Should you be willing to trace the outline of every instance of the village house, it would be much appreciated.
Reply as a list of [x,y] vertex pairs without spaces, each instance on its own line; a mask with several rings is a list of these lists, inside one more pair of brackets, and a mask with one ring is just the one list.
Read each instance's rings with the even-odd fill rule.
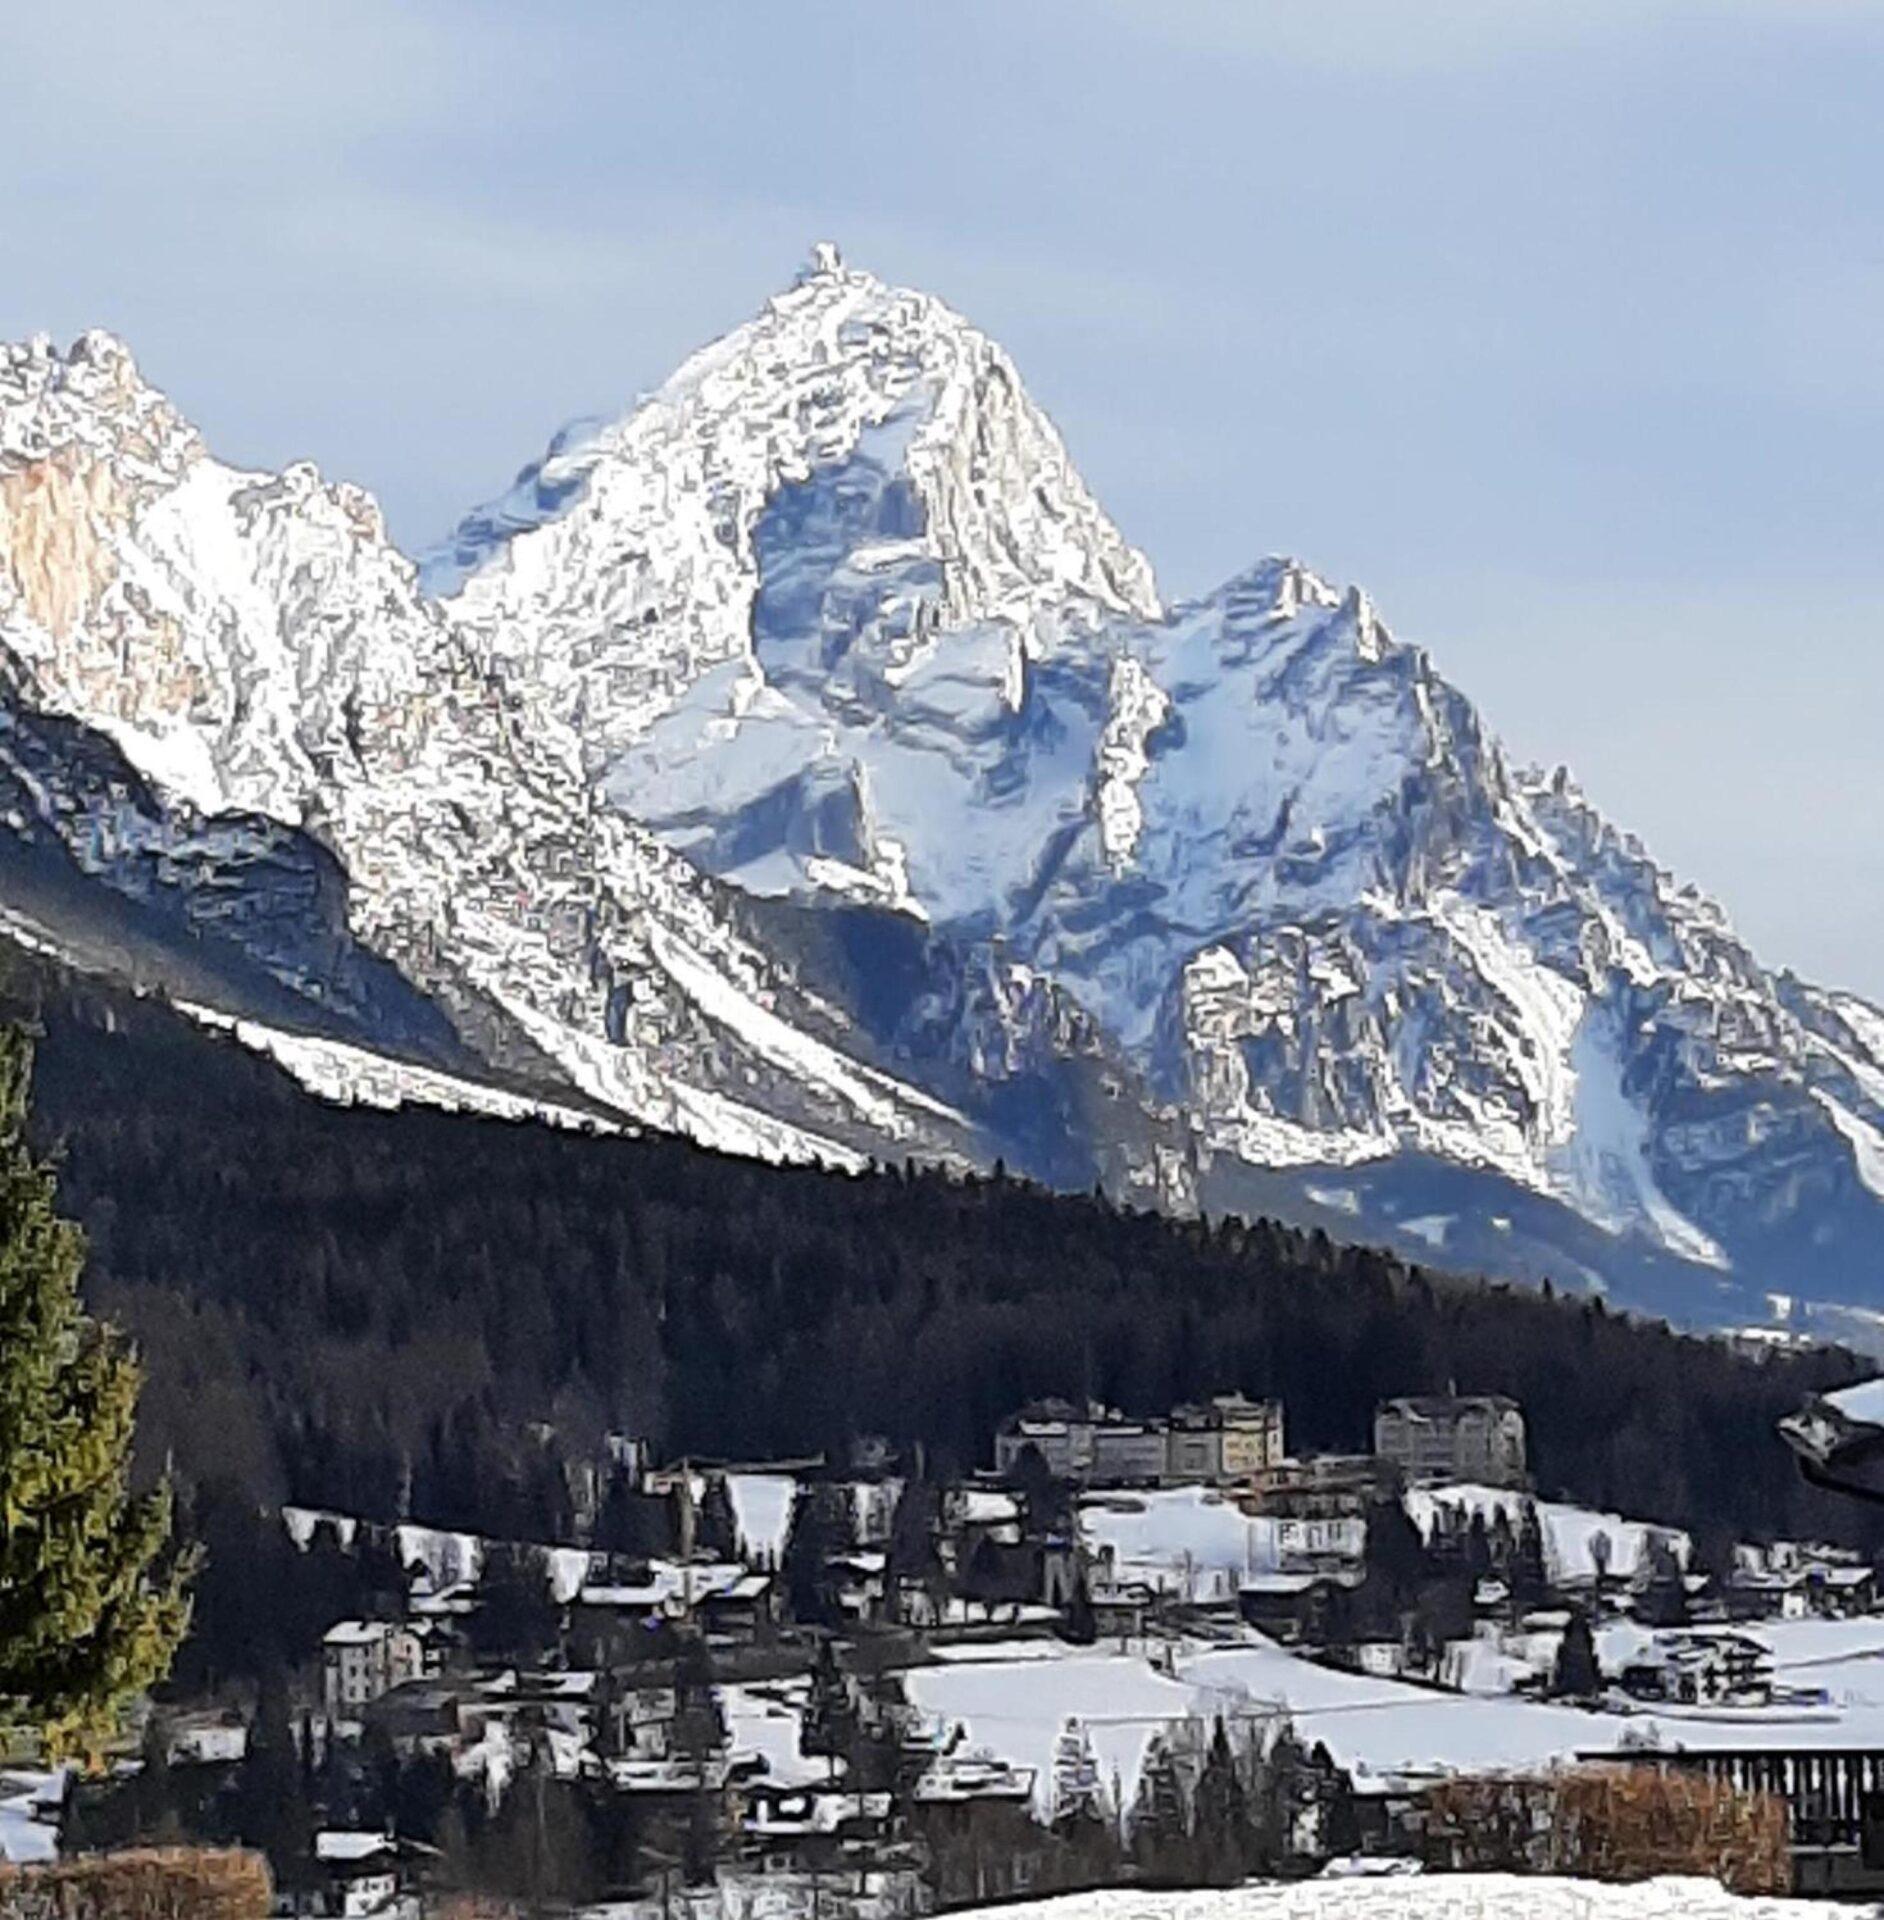
[[1167,1454],[1164,1477],[1167,1482],[1217,1484],[1242,1479],[1277,1464],[1284,1456],[1282,1403],[1276,1400],[1252,1401],[1239,1394],[1223,1394],[1199,1405],[1184,1405],[1173,1410],[1167,1433]]
[[451,1752],[475,1739],[484,1719],[477,1710],[481,1683],[471,1674],[412,1680],[393,1688],[366,1705],[360,1717],[366,1727],[384,1735],[399,1754]]
[[832,1866],[877,1858],[892,1836],[893,1800],[889,1792],[854,1792],[837,1785],[802,1785],[761,1777],[746,1781],[739,1790],[743,1808],[739,1824],[746,1843],[759,1864],[775,1871],[811,1865]]
[[1871,1613],[1877,1602],[1875,1571],[1850,1550],[1782,1541],[1761,1546],[1743,1545],[1736,1549],[1735,1562],[1719,1593],[1727,1616],[1738,1620],[1811,1617],[1844,1618]]
[[332,1829],[316,1832],[313,1845],[313,1867],[309,1886],[290,1896],[289,1912],[309,1916],[332,1916],[336,1920],[373,1920],[416,1913],[416,1906],[408,1899],[399,1844],[390,1834]]
[[323,1696],[329,1713],[354,1714],[395,1687],[437,1671],[436,1658],[431,1655],[429,1636],[410,1624],[355,1619],[338,1622],[323,1636]]
[[1341,1593],[1355,1584],[1358,1576],[1313,1572],[1280,1571],[1247,1575],[1239,1586],[1239,1611],[1243,1621],[1283,1644],[1320,1643],[1326,1636],[1327,1623]]
[[1517,1404],[1502,1395],[1445,1395],[1407,1396],[1380,1403],[1374,1419],[1374,1448],[1376,1455],[1396,1465],[1411,1483],[1461,1482],[1500,1487],[1522,1487],[1526,1478],[1526,1439],[1523,1415]]
[[980,1801],[1026,1806],[1032,1801],[1036,1774],[1033,1768],[1018,1766],[984,1748],[958,1748],[938,1755],[917,1781],[913,1796],[917,1804],[926,1806],[969,1805]]
[[1624,1692],[1637,1699],[1689,1705],[1717,1703],[1766,1704],[1772,1697],[1772,1655],[1760,1642],[1740,1633],[1676,1630],[1656,1634],[1651,1644],[1626,1663],[1617,1679]]
[[1399,1498],[1403,1479],[1395,1467],[1370,1455],[1324,1455],[1301,1460],[1280,1460],[1257,1472],[1234,1495],[1241,1512],[1273,1523],[1278,1568],[1289,1573],[1341,1573],[1358,1566],[1365,1548],[1367,1513],[1380,1502]]

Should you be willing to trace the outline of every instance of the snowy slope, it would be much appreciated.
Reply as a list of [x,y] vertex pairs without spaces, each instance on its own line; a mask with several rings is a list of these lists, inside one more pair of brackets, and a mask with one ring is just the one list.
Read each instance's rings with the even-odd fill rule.
[[[4,350],[0,387],[0,808],[14,833],[144,906],[189,880],[190,926],[265,952],[268,977],[328,1010],[344,950],[348,1035],[456,1075],[481,1059],[517,1090],[764,1155],[976,1159],[1174,1206],[1267,1207],[1439,1261],[1584,1282],[1705,1320],[1745,1318],[1766,1294],[1884,1306],[1884,1012],[1762,968],[1717,906],[1666,875],[1562,775],[1514,769],[1468,702],[1354,590],[1272,558],[1191,605],[1166,606],[1146,562],[1106,518],[1001,350],[933,297],[889,287],[822,250],[797,282],[617,419],[579,423],[416,569],[387,543],[371,498],[298,466],[276,477],[221,466],[108,336]],[[264,880],[331,859],[325,945],[294,941],[292,890]],[[275,911],[221,911],[233,871]],[[447,1023],[429,1034],[402,990]]]

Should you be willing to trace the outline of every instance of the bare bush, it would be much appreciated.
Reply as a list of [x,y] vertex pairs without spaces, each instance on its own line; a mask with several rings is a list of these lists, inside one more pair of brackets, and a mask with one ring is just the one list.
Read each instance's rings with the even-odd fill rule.
[[255,1853],[191,1848],[166,1848],[93,1855],[46,1866],[0,1867],[0,1920],[268,1920],[273,1890],[265,1861]]
[[1602,1881],[1627,1882],[1665,1874],[1702,1875],[1742,1894],[1786,1893],[1792,1884],[1785,1804],[1773,1795],[1751,1792],[1699,1772],[1645,1765],[1584,1767],[1546,1775],[1468,1778],[1446,1783],[1427,1796],[1423,1850],[1429,1865],[1456,1870],[1558,1873]]

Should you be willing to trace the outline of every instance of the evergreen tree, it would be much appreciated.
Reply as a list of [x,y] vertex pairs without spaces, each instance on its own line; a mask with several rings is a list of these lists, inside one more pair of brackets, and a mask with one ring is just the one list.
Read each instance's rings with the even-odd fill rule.
[[146,1844],[176,1844],[183,1836],[170,1755],[170,1731],[162,1715],[152,1711],[146,1722],[140,1745],[140,1763],[131,1788],[135,1829],[133,1839]]
[[1096,1759],[1087,1730],[1076,1717],[1069,1717],[1063,1724],[1054,1749],[1052,1781],[1051,1825],[1063,1834],[1071,1827],[1103,1819],[1104,1806],[1103,1790]]
[[266,1854],[278,1886],[290,1891],[305,1885],[310,1867],[314,1819],[303,1761],[295,1742],[285,1675],[277,1668],[264,1677],[235,1785],[233,1816],[236,1838]]
[[97,1752],[127,1700],[165,1675],[187,1625],[186,1564],[169,1552],[171,1501],[168,1485],[133,1497],[128,1478],[141,1370],[115,1332],[82,1312],[78,1291],[86,1244],[78,1228],[57,1216],[52,1172],[34,1158],[23,1138],[32,1053],[21,1031],[0,1028],[0,1729],[35,1733],[51,1756]]
[[558,1911],[593,1899],[601,1885],[585,1802],[576,1784],[557,1778],[541,1728],[530,1731],[524,1762],[510,1780],[497,1811],[474,1849],[482,1884],[527,1902],[529,1912],[540,1913],[553,1901]]
[[1083,1556],[1077,1563],[1072,1591],[1059,1629],[1060,1637],[1072,1645],[1093,1645],[1097,1639],[1097,1619],[1090,1592],[1086,1566]]
[[1513,1616],[1518,1619],[1547,1603],[1549,1592],[1543,1531],[1535,1502],[1527,1500],[1522,1504],[1514,1537],[1509,1571],[1510,1601]]
[[785,1583],[794,1618],[802,1625],[834,1625],[830,1561],[852,1548],[854,1524],[848,1488],[840,1483],[816,1482],[800,1487],[794,1499],[784,1554]]
[[1634,1611],[1637,1619],[1645,1625],[1663,1627],[1686,1625],[1689,1618],[1688,1598],[1680,1560],[1672,1540],[1658,1530],[1649,1532],[1645,1541],[1645,1564]]
[[1414,1607],[1426,1572],[1426,1551],[1419,1531],[1399,1499],[1376,1500],[1368,1510],[1364,1549],[1364,1579],[1360,1594],[1367,1632],[1397,1638],[1406,1615]]
[[397,1620],[404,1616],[410,1581],[392,1542],[376,1529],[363,1529],[356,1542],[350,1576],[360,1615],[367,1618]]
[[1609,1574],[1613,1553],[1612,1541],[1606,1530],[1599,1528],[1592,1532],[1588,1541],[1588,1552],[1593,1571],[1595,1591],[1600,1598],[1603,1593]]
[[1258,1787],[1252,1793],[1253,1867],[1268,1875],[1299,1867],[1303,1861],[1338,1849],[1328,1847],[1326,1824],[1310,1817],[1318,1807],[1325,1809],[1346,1780],[1322,1746],[1308,1750],[1289,1721],[1284,1721],[1262,1757]]
[[834,1777],[839,1764],[849,1760],[858,1735],[859,1707],[854,1683],[838,1664],[834,1642],[827,1636],[820,1640],[811,1675],[806,1709],[801,1722],[800,1747],[803,1754],[828,1758]]
[[1193,1840],[1196,1876],[1204,1885],[1231,1886],[1241,1881],[1249,1870],[1251,1846],[1248,1809],[1244,1789],[1223,1718],[1217,1718],[1194,1799]]
[[718,1472],[707,1475],[704,1489],[698,1504],[695,1522],[695,1539],[697,1551],[710,1558],[722,1562],[736,1561],[740,1558],[737,1516],[731,1497],[726,1475]]
[[1009,1478],[1021,1506],[1023,1535],[1030,1540],[1068,1537],[1075,1529],[1074,1497],[1069,1483],[1056,1478],[1039,1447],[1030,1441],[1017,1455]]
[[892,1620],[903,1619],[911,1590],[925,1595],[932,1604],[939,1599],[944,1587],[944,1574],[937,1539],[940,1516],[940,1489],[923,1478],[910,1478],[901,1489],[892,1516],[885,1571],[886,1596]]
[[533,1662],[558,1641],[559,1613],[551,1594],[549,1569],[544,1554],[532,1546],[496,1542],[488,1550],[478,1584],[478,1606],[469,1623],[472,1646],[482,1656]]
[[673,1745],[676,1756],[690,1765],[693,1777],[688,1793],[680,1863],[688,1885],[699,1885],[711,1880],[720,1850],[724,1793],[721,1760],[727,1744],[728,1726],[715,1683],[711,1656],[703,1638],[692,1634],[683,1646],[676,1663]]
[[958,1581],[962,1597],[981,1606],[991,1620],[995,1606],[1017,1599],[1007,1555],[990,1533],[983,1533],[978,1538]]
[[1593,1699],[1601,1689],[1601,1678],[1588,1614],[1580,1607],[1573,1607],[1565,1628],[1553,1666],[1549,1691],[1553,1696],[1580,1699]]
[[1190,1876],[1190,1825],[1181,1779],[1169,1741],[1161,1735],[1153,1740],[1145,1762],[1131,1824],[1130,1845],[1133,1860],[1144,1880],[1153,1884],[1186,1884]]
[[1475,1507],[1472,1511],[1465,1532],[1463,1550],[1464,1567],[1475,1589],[1479,1581],[1492,1577],[1494,1570],[1491,1542],[1483,1511]]
[[611,1475],[596,1517],[591,1540],[595,1548],[613,1557],[639,1562],[670,1555],[675,1549],[669,1501],[640,1491],[631,1472],[620,1467]]

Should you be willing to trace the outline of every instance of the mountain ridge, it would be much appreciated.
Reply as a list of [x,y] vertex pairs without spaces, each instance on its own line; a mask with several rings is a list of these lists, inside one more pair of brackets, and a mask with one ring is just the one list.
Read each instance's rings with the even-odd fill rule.
[[[1562,775],[1513,768],[1467,698],[1384,625],[1365,594],[1273,557],[1199,599],[1166,606],[1147,562],[1109,523],[1002,351],[933,297],[890,288],[823,252],[794,286],[619,418],[559,434],[509,491],[416,565],[391,547],[370,497],[295,466],[274,477],[223,469],[109,336],[7,349],[0,371],[0,634],[12,717],[54,712],[108,737],[151,789],[137,806],[37,784],[6,816],[122,891],[125,828],[202,848],[243,808],[309,836],[341,866],[350,934],[443,1010],[472,1053],[628,1119],[767,1154],[1008,1164],[1178,1209],[1232,1204],[1247,1178],[1292,1180],[1298,1208],[1493,1268],[1512,1192],[1548,1200],[1614,1243],[1613,1259],[1563,1256],[1584,1283],[1624,1286],[1640,1255],[1691,1272],[1695,1317],[1744,1316],[1762,1292],[1884,1306],[1884,1016],[1861,1000],[1761,968],[1715,903],[1666,874]],[[1418,1165],[1484,1178],[1479,1199],[1423,1207]]]

